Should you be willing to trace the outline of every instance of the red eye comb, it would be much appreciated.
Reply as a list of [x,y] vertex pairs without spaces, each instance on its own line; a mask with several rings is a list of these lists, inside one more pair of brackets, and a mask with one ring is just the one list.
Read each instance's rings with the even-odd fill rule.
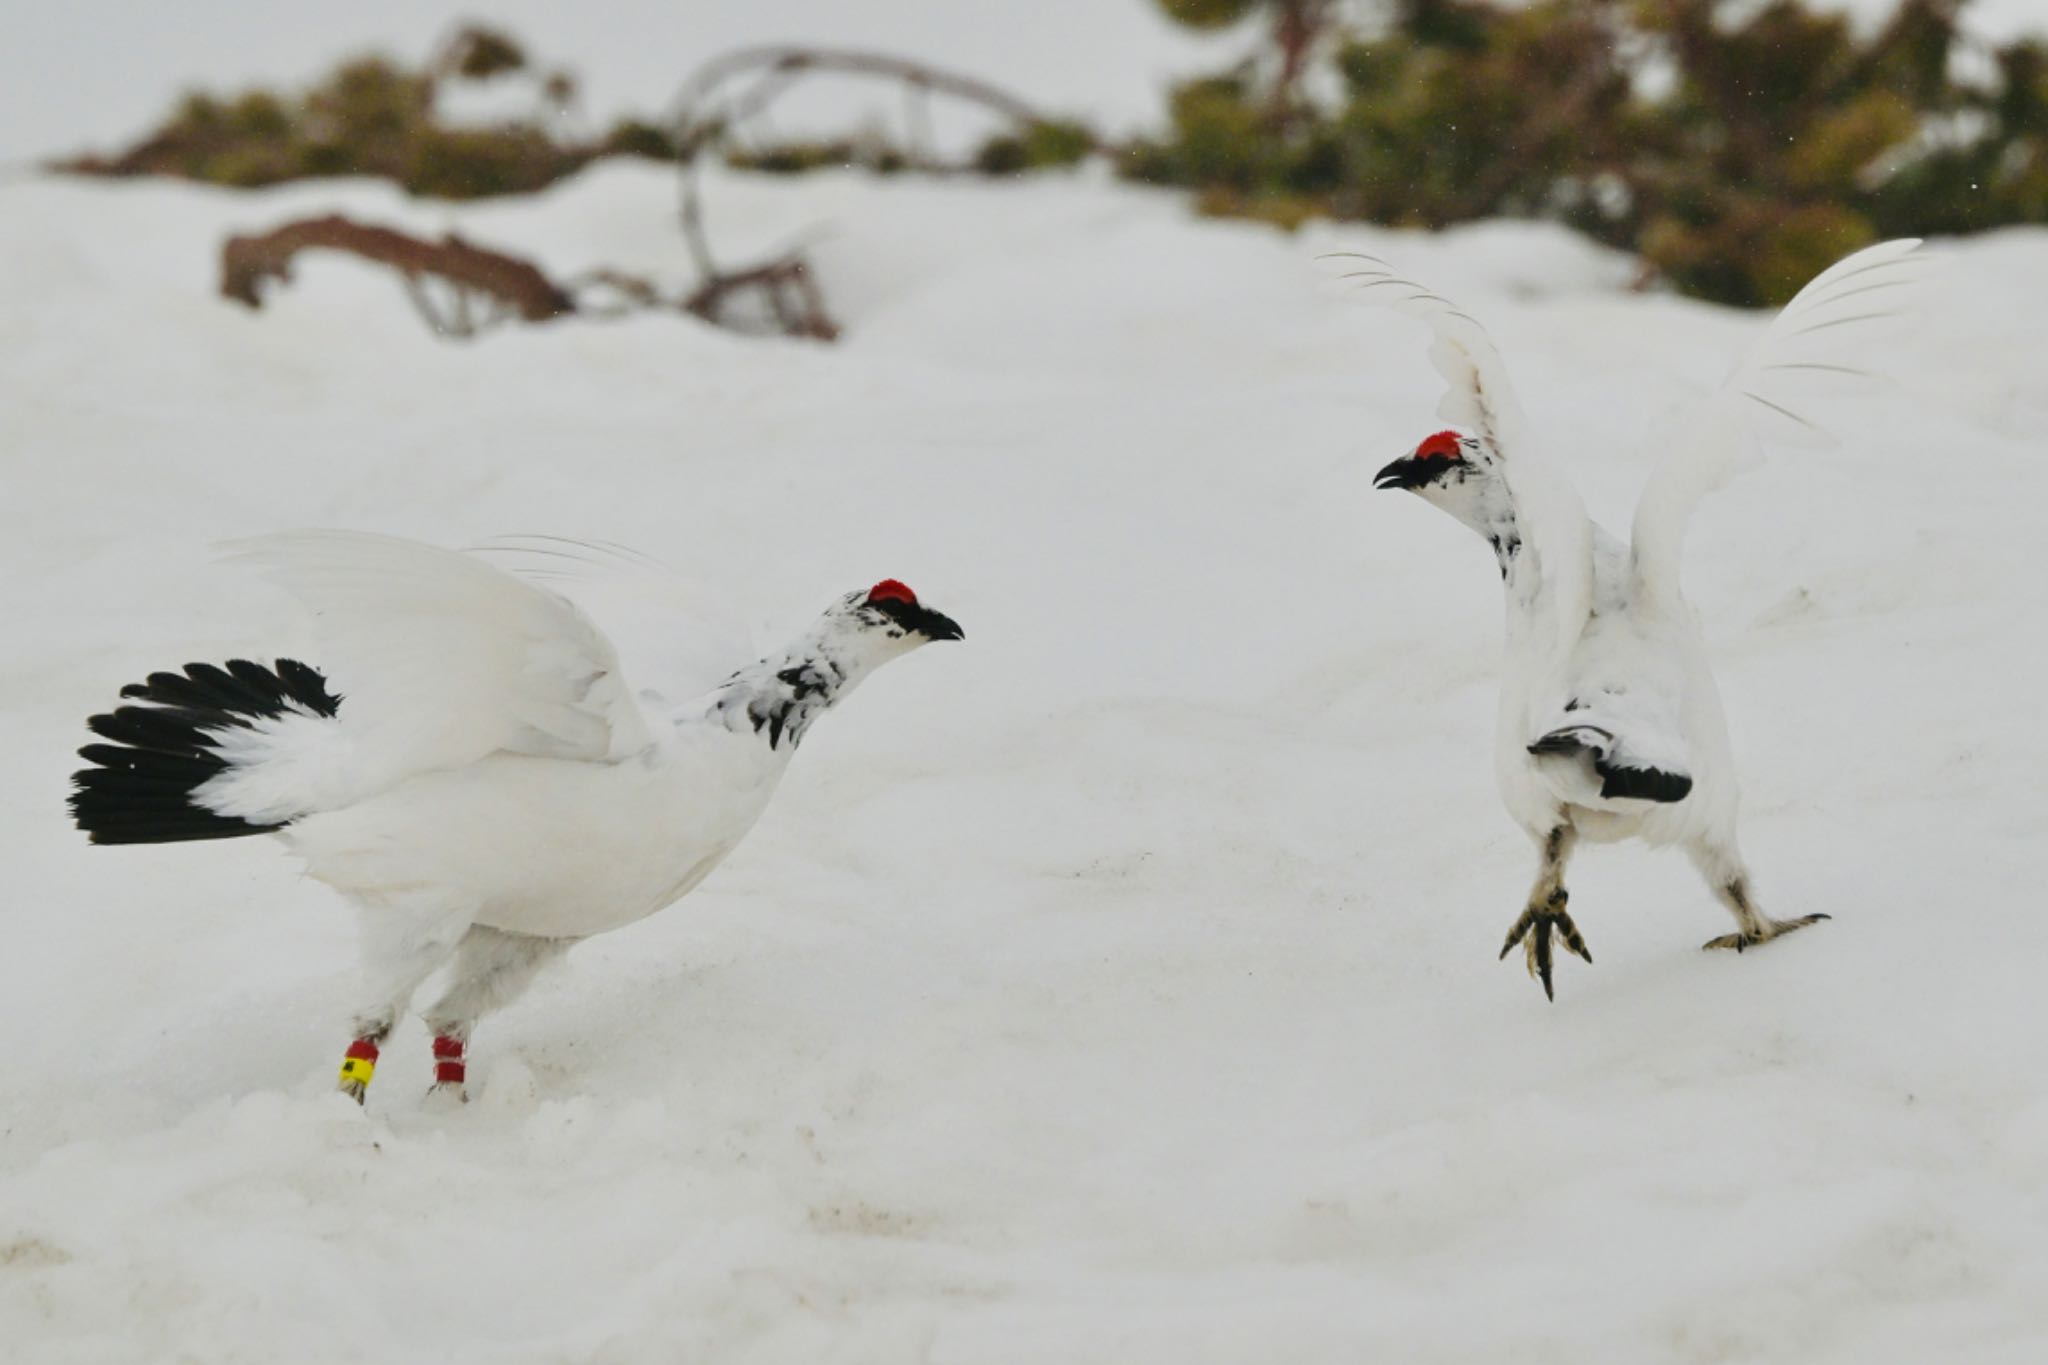
[[896,600],[905,602],[911,605],[917,605],[917,596],[906,584],[894,579],[885,579],[878,583],[870,590],[867,600],[871,603],[883,600]]
[[1429,436],[1414,451],[1415,458],[1427,459],[1440,458],[1460,458],[1462,454],[1462,445],[1460,437],[1455,431],[1445,430]]

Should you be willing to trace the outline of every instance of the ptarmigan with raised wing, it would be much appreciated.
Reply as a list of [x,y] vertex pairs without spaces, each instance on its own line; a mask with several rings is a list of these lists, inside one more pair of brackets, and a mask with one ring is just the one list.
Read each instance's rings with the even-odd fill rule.
[[1512,391],[1503,361],[1480,324],[1450,302],[1370,256],[1343,256],[1366,298],[1418,317],[1436,334],[1430,358],[1450,386],[1437,415],[1451,424],[1378,472],[1376,487],[1413,491],[1482,535],[1494,551],[1506,587],[1507,635],[1496,745],[1496,771],[1506,806],[1539,848],[1540,868],[1526,907],[1510,928],[1501,956],[1523,943],[1529,969],[1552,998],[1553,933],[1590,964],[1586,942],[1566,909],[1565,865],[1579,839],[1681,845],[1736,921],[1737,930],[1704,946],[1742,950],[1829,917],[1820,913],[1779,921],[1761,913],[1736,842],[1737,785],[1725,722],[1700,630],[1680,591],[1679,561],[1687,522],[1694,503],[1755,459],[1760,440],[1811,446],[1830,443],[1807,403],[1824,390],[1869,377],[1857,353],[1879,323],[1894,316],[1925,255],[1903,239],[1868,247],[1826,269],[1794,297],[1716,391],[1684,413],[1655,448],[1666,452],[1640,498],[1627,545],[1590,521],[1572,487],[1545,463]]
[[363,912],[365,978],[340,1084],[362,1100],[386,1036],[429,974],[451,964],[448,988],[424,1014],[433,1038],[437,1090],[462,1095],[468,1041],[478,1018],[518,995],[541,966],[584,938],[640,920],[689,893],[737,844],[758,818],[808,727],[877,666],[930,641],[961,639],[960,627],[894,579],[843,596],[787,647],[699,689],[684,676],[624,676],[618,647],[573,600],[563,578],[615,582],[637,563],[612,550],[543,538],[495,547],[503,564],[394,537],[305,531],[244,542],[236,552],[313,610],[330,676],[295,660],[188,665],[122,689],[133,702],[88,722],[105,742],[86,746],[71,805],[78,824],[98,844],[136,844],[273,834]]

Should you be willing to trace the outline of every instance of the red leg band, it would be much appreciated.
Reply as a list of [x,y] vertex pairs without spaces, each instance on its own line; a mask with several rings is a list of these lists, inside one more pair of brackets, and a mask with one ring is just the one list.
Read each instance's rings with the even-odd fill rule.
[[435,1077],[437,1084],[462,1084],[466,1077],[466,1066],[464,1058],[465,1044],[461,1039],[445,1036],[437,1036],[433,1041],[433,1052],[436,1059]]
[[351,1043],[345,1053],[345,1058],[363,1060],[373,1063],[378,1060],[379,1050],[375,1042],[368,1038],[358,1038]]

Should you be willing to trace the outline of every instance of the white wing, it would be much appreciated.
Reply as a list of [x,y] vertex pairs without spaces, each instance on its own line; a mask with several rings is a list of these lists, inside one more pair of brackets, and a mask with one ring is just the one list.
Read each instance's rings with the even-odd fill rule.
[[1355,293],[1367,302],[1392,308],[1429,324],[1436,336],[1429,358],[1449,386],[1437,409],[1440,420],[1483,437],[1506,457],[1507,451],[1528,449],[1527,424],[1497,349],[1481,325],[1461,309],[1420,283],[1403,276],[1379,258],[1360,253],[1334,253],[1323,258],[1346,267],[1336,272],[1339,278],[1357,282]]
[[1541,458],[1499,352],[1483,327],[1473,317],[1425,286],[1402,275],[1379,258],[1357,253],[1338,253],[1326,258],[1344,266],[1338,277],[1356,282],[1356,292],[1367,302],[1389,307],[1427,323],[1435,335],[1429,358],[1448,386],[1436,412],[1444,422],[1482,437],[1501,460],[1525,546],[1534,550],[1563,635],[1573,637],[1591,601],[1591,528],[1580,499],[1567,480]]
[[495,537],[468,552],[570,600],[600,626],[613,643],[627,676],[669,701],[680,701],[712,689],[761,655],[760,641],[726,598],[666,564],[617,544],[541,535]]
[[1880,243],[1850,255],[1816,276],[1792,299],[1714,393],[1682,412],[1655,447],[1667,451],[1638,502],[1631,533],[1633,570],[1639,591],[1673,604],[1678,600],[1680,562],[1686,529],[1695,503],[1758,461],[1761,441],[1808,448],[1828,448],[1834,439],[1808,412],[1814,399],[1878,380],[1863,359],[1872,342],[1891,331],[1930,257],[1916,253],[1917,238]]
[[403,539],[353,532],[305,531],[257,538],[229,545],[230,557],[250,565],[299,599],[314,615],[321,653],[315,661],[344,702],[333,721],[292,716],[233,735],[238,778],[210,795],[210,803],[238,814],[279,816],[342,806],[417,773],[464,766],[496,751],[602,762],[646,748],[654,731],[623,676],[611,642],[570,602],[469,556]]

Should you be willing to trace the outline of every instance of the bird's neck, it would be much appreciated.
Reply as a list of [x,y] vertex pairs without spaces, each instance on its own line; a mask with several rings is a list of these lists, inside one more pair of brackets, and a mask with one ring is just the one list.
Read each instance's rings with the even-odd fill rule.
[[1435,500],[1442,509],[1485,539],[1493,553],[1501,576],[1506,600],[1506,626],[1510,654],[1525,654],[1529,641],[1547,638],[1554,633],[1545,628],[1556,608],[1554,584],[1545,581],[1552,570],[1540,552],[1526,540],[1514,493],[1498,469],[1491,467],[1453,487],[1445,488]]
[[1503,578],[1513,589],[1516,579],[1528,569],[1515,501],[1505,479],[1490,471],[1482,476],[1469,479],[1434,499],[1442,509],[1476,532],[1490,544]]
[[858,647],[858,642],[815,628],[780,651],[738,671],[710,695],[703,718],[737,732],[758,734],[775,750],[792,751],[814,720],[850,691],[880,661]]
[[1523,552],[1523,543],[1517,520],[1510,505],[1504,516],[1476,529],[1489,541],[1504,582],[1512,589],[1516,586],[1518,578],[1526,574],[1529,568],[1529,559]]

